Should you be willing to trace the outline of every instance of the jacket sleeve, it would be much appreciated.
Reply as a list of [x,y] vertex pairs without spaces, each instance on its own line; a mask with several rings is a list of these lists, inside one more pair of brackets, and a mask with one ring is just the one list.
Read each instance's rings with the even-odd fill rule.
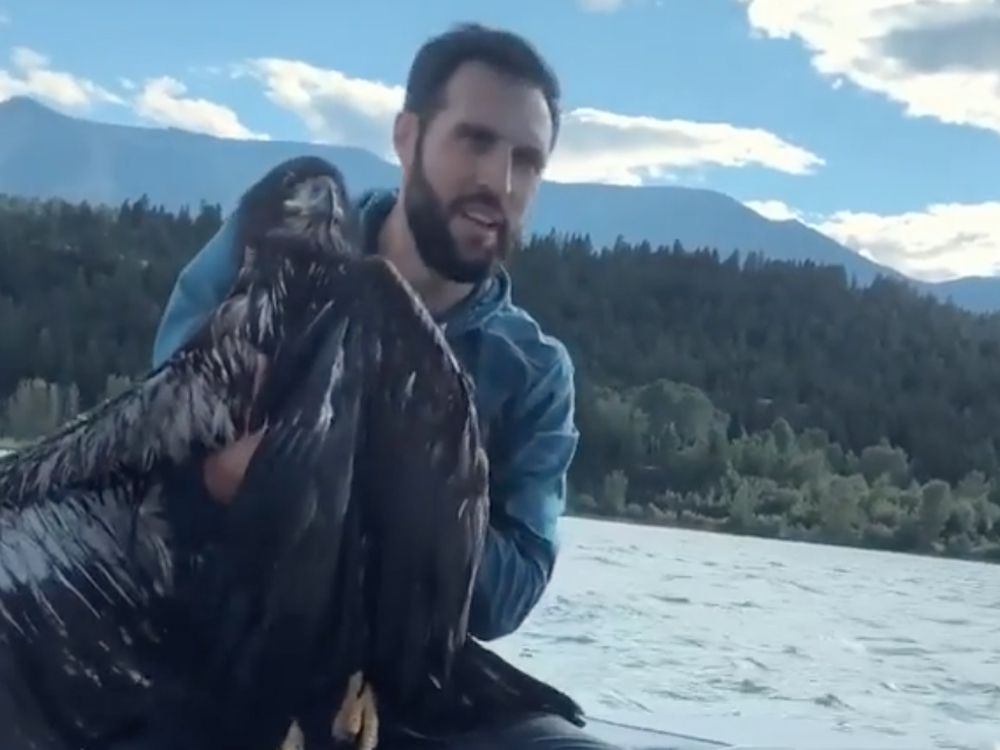
[[158,367],[184,344],[197,327],[221,302],[234,282],[238,269],[233,244],[235,240],[235,222],[231,216],[213,237],[181,270],[167,303],[154,340],[152,359],[153,367]]
[[578,432],[574,422],[574,386],[571,359],[561,344],[550,339],[545,344],[548,360],[513,411],[508,433],[511,443],[501,463],[493,467],[492,502],[503,511],[495,515],[488,533],[484,555],[474,587],[469,626],[471,634],[482,640],[491,640],[511,634],[524,622],[546,589],[555,565],[559,547],[557,524],[566,507],[567,474],[578,444]]

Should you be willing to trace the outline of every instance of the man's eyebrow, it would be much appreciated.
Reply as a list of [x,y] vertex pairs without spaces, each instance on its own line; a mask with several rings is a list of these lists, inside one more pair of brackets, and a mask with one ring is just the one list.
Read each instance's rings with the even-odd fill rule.
[[[486,124],[464,121],[458,123],[455,127],[455,132],[460,136],[473,138],[492,143],[498,142],[502,138],[495,129]],[[530,144],[516,144],[514,148],[515,153],[527,159],[533,164],[540,167],[545,164],[545,155],[542,149]]]
[[469,136],[485,140],[496,141],[500,139],[499,133],[493,128],[484,124],[464,121],[458,123],[455,128],[457,134],[463,136]]

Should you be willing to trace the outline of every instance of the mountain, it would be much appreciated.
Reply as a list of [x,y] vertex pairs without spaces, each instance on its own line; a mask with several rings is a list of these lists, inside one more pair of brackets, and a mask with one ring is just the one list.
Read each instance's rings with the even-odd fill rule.
[[[399,168],[362,149],[282,141],[236,141],[178,130],[101,123],[65,116],[27,97],[14,97],[0,104],[0,193],[117,205],[146,193],[152,201],[173,209],[205,201],[229,208],[247,186],[277,162],[296,155],[316,154],[341,166],[355,194],[372,187],[395,185]],[[798,221],[774,221],[761,216],[733,198],[712,190],[667,186],[634,187],[546,182],[539,192],[529,228],[542,233],[551,230],[589,234],[596,246],[613,244],[619,235],[627,241],[666,245],[678,240],[686,247],[716,247],[720,253],[756,251],[771,258],[838,266],[864,284],[881,274],[901,278],[898,272],[873,262]],[[1000,278],[969,278],[938,284],[913,281],[913,286],[976,312],[1000,310]]]
[[549,227],[589,234],[596,244],[612,244],[618,235],[631,244],[648,240],[652,245],[671,244],[677,238],[685,248],[716,247],[723,256],[736,249],[744,254],[755,251],[774,259],[793,261],[809,260],[818,264],[841,266],[862,282],[869,282],[879,275],[900,276],[893,269],[876,264],[799,221],[776,221],[767,219],[733,198],[712,190],[672,186],[635,187],[576,183],[569,184],[548,182],[540,192],[534,214],[534,227],[545,232]]
[[14,97],[0,104],[0,191],[30,197],[51,197],[116,205],[145,193],[153,201],[173,210],[202,201],[229,206],[254,180],[283,159],[309,152],[336,162],[342,168],[356,191],[372,185],[391,183],[395,178],[396,168],[361,149],[282,142],[242,141],[216,138],[173,128],[163,129],[100,123],[64,116],[26,97]]

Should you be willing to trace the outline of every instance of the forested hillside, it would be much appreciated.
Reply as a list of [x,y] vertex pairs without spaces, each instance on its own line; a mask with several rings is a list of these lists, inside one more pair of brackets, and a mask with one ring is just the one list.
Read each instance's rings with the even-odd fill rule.
[[[583,436],[572,474],[572,510],[737,532],[1000,559],[1000,321],[1000,317],[977,316],[917,295],[894,281],[853,289],[841,270],[687,249],[620,245],[597,254],[584,237],[536,237],[513,263],[516,299],[571,348],[578,370],[578,420]],[[115,209],[4,199],[0,212],[0,434],[24,440],[52,427],[146,369],[158,317],[179,267],[214,233],[222,220],[218,206],[172,214],[140,200]]]

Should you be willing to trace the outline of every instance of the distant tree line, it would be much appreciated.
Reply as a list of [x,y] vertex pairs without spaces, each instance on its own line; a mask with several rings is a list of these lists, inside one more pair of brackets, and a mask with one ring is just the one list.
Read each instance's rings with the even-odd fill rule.
[[[865,288],[851,284],[842,269],[767,260],[758,255],[619,242],[596,253],[587,236],[533,236],[512,264],[515,299],[570,348],[576,364],[581,445],[571,473],[572,512],[741,533],[1000,560],[1000,384],[1000,316],[975,315],[917,293],[903,283],[884,278]],[[4,198],[0,202],[0,434],[14,440],[31,439],[124,386],[148,368],[152,339],[167,296],[181,266],[217,231],[223,218],[218,205],[170,213],[142,198],[116,208]]]

